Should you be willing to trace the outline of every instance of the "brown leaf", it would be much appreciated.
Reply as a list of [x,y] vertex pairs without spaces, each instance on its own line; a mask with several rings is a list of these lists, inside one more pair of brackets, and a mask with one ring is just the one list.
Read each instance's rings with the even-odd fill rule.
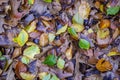
[[12,58],[16,58],[16,57],[20,56],[21,52],[21,48],[15,48],[13,53]]
[[26,72],[27,70],[27,69],[26,65],[19,61],[16,63],[15,71],[16,75],[20,78],[22,78],[20,76],[20,72]]

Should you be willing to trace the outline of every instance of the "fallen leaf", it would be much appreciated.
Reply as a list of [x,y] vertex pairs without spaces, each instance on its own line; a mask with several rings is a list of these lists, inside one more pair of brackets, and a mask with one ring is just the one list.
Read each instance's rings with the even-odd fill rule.
[[30,60],[28,57],[24,56],[21,58],[22,63],[27,64],[29,64]]
[[49,43],[50,42],[54,41],[55,37],[55,34],[51,33],[48,34],[49,39]]
[[89,15],[91,8],[90,10],[90,6],[89,3],[85,1],[81,1],[81,3],[79,7],[79,14],[83,19],[87,19]]
[[104,20],[101,20],[100,25],[101,30],[102,29],[110,27],[110,20],[106,19],[102,19]]
[[33,32],[36,28],[36,22],[35,21],[31,22],[27,27],[26,25],[25,30],[29,33]]
[[42,33],[44,34],[41,34],[39,43],[41,47],[42,46],[46,46],[48,43],[49,42],[48,35],[47,33]]
[[68,28],[68,32],[71,36],[73,38],[77,40],[78,40],[78,35],[75,30],[74,28],[70,27]]
[[34,3],[34,0],[28,0],[28,2],[30,5]]
[[72,51],[72,47],[73,49],[72,45],[66,50],[65,54],[68,60],[72,59],[72,54],[73,56]]
[[59,29],[56,34],[58,35],[65,32],[67,29],[68,25],[66,23],[66,25]]
[[55,55],[49,54],[51,55],[48,55],[45,59],[43,63],[48,65],[49,66],[54,66],[56,63],[57,57]]
[[22,79],[27,80],[34,80],[35,76],[36,75],[28,73],[22,72],[20,72],[20,77],[21,75]]
[[79,47],[82,49],[89,49],[90,48],[90,44],[87,40],[83,39],[80,39],[79,42]]
[[43,78],[49,73],[45,72],[42,72],[37,75],[39,75],[39,79],[43,80]]
[[96,67],[99,71],[103,72],[107,71],[112,70],[112,64],[108,61],[103,58],[101,59],[99,59],[96,65]]
[[13,41],[17,43],[21,46],[23,46],[28,40],[28,34],[24,29],[19,33],[18,37],[14,38]]
[[65,61],[61,58],[59,58],[57,62],[57,66],[59,69],[63,69],[65,64]]
[[82,32],[84,30],[84,26],[80,24],[75,23],[73,24],[72,25],[72,26],[75,30],[77,32]]
[[37,45],[33,45],[29,47],[28,47],[23,51],[23,55],[31,59],[35,59],[34,58],[35,55],[40,53],[40,50],[38,46]]
[[119,12],[120,8],[120,6],[117,6],[113,7],[109,7],[107,10],[107,15],[115,15]]
[[108,56],[115,56],[120,55],[120,53],[116,47],[112,49],[111,49],[107,55]]

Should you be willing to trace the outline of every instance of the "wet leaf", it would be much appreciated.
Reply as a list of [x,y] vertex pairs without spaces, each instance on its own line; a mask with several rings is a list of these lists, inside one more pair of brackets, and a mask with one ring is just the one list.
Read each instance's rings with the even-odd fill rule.
[[46,46],[48,43],[49,42],[48,35],[47,33],[42,33],[44,34],[41,34],[39,43],[41,47],[42,46]]
[[30,60],[28,57],[24,56],[21,58],[22,63],[27,64],[29,64]]
[[53,1],[51,0],[42,0],[45,2],[51,3]]
[[72,21],[72,22],[76,24],[76,23],[82,25],[83,25],[84,21],[84,19],[80,17],[79,13],[77,13],[73,16]]
[[72,45],[66,50],[65,54],[68,60],[72,59]]
[[82,32],[84,30],[84,26],[80,24],[75,23],[71,26],[75,29],[76,32]]
[[20,77],[21,75],[22,79],[27,80],[34,80],[35,76],[36,75],[28,73],[20,72]]
[[19,33],[18,37],[17,37],[13,39],[14,41],[15,42],[19,44],[21,46],[23,46],[28,40],[28,33],[24,30],[23,30]]
[[34,4],[34,0],[28,0],[28,3],[31,4],[29,5]]
[[98,60],[98,64],[97,62],[96,67],[99,71],[103,72],[108,71],[112,69],[112,66],[110,62],[105,60],[103,57],[102,59]]
[[55,37],[55,34],[51,33],[48,34],[49,39],[49,43],[50,42],[54,41]]
[[42,80],[50,80],[51,74],[49,74],[45,76]]
[[63,69],[65,64],[65,61],[61,58],[59,58],[57,62],[57,66],[59,69]]
[[35,59],[34,58],[35,55],[40,53],[40,50],[38,46],[37,45],[33,45],[29,47],[28,47],[24,50],[23,55],[31,59]]
[[78,35],[75,30],[74,28],[70,27],[68,28],[68,32],[74,39],[78,39]]
[[100,25],[101,30],[102,29],[110,27],[110,21],[108,19],[105,19],[101,20]]
[[66,25],[59,29],[56,34],[58,35],[65,32],[67,29],[68,25],[66,23]]
[[79,47],[82,49],[89,49],[90,48],[90,44],[87,40],[83,39],[80,39],[79,42]]
[[81,1],[81,3],[79,7],[79,16],[80,14],[81,18],[86,19],[88,18],[90,11],[90,7],[89,3],[85,1]]
[[57,58],[55,55],[49,54],[51,55],[48,55],[45,59],[43,63],[48,65],[49,66],[54,66],[56,64]]
[[55,75],[54,74],[50,80],[61,80]]
[[109,7],[107,10],[107,15],[115,15],[119,12],[120,8],[120,6],[117,6],[113,7]]
[[35,21],[31,22],[27,27],[26,25],[25,30],[29,33],[33,32],[36,28],[36,22]]

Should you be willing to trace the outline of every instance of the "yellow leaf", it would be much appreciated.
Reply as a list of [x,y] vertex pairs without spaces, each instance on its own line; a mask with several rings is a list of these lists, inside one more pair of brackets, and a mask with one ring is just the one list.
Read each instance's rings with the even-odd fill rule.
[[39,79],[41,79],[41,80],[47,75],[49,74],[46,72],[42,72],[37,75],[39,75]]
[[55,34],[51,33],[48,34],[49,40],[49,42],[52,42],[55,38]]
[[82,0],[80,5],[79,8],[79,14],[83,19],[87,19],[89,15],[91,7],[90,9],[90,7],[89,3],[83,0]]
[[105,19],[101,20],[100,25],[101,30],[102,29],[110,27],[110,21],[108,19]]
[[66,23],[66,25],[59,29],[56,34],[58,35],[65,32],[67,29],[68,25]]
[[84,26],[76,23],[75,22],[72,26],[75,30],[77,32],[82,32],[84,30]]
[[21,46],[23,46],[28,40],[28,34],[24,29],[19,33],[18,37],[14,38],[13,41],[17,43]]
[[113,56],[120,55],[120,53],[118,52],[110,52],[106,55],[109,56]]
[[26,26],[25,29],[28,33],[33,32],[35,30],[36,26],[36,22],[34,21],[29,24],[31,25]]
[[20,72],[20,77],[21,75],[22,79],[27,80],[34,80],[35,76],[35,75],[28,73]]

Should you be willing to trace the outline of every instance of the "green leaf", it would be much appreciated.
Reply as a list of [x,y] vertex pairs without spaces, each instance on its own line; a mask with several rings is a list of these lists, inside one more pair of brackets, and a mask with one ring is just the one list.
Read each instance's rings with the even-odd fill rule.
[[0,60],[2,61],[7,59],[6,58],[5,56],[0,56]]
[[36,22],[34,20],[31,24],[30,22],[30,25],[26,26],[25,29],[28,33],[33,32],[35,30],[36,26]]
[[30,60],[28,57],[24,56],[23,56],[21,60],[23,62],[21,63],[28,64],[29,64]]
[[79,13],[76,13],[73,17],[72,19],[73,23],[77,23],[83,25],[84,21],[84,19],[80,17]]
[[90,48],[90,44],[87,40],[83,39],[80,39],[79,42],[79,47],[82,49],[89,49]]
[[111,7],[107,9],[107,15],[115,15],[119,12],[120,8],[120,6],[114,6],[116,7]]
[[2,52],[0,50],[0,56],[2,56]]
[[34,80],[35,76],[35,75],[28,73],[20,72],[20,77],[21,75],[22,79],[27,80]]
[[23,55],[31,59],[35,59],[34,58],[35,55],[40,53],[40,50],[38,46],[37,45],[33,45],[29,47],[24,50]]
[[70,27],[68,28],[68,32],[72,37],[77,38],[78,38],[78,36],[74,28]]
[[34,3],[34,0],[28,0],[28,4],[30,4],[30,5]]
[[28,40],[28,33],[24,30],[23,30],[19,33],[18,37],[17,37],[12,40],[17,43],[21,46],[23,46]]
[[65,61],[61,58],[59,58],[57,62],[57,66],[59,69],[63,69],[65,64]]
[[53,1],[51,0],[44,0],[44,2],[52,3],[51,2]]
[[54,55],[51,54],[46,57],[44,62],[43,63],[48,65],[49,66],[54,66],[56,63],[57,57]]
[[51,74],[49,74],[45,76],[42,80],[50,80]]
[[56,34],[58,35],[65,32],[67,29],[68,25],[66,23],[66,25],[59,29]]
[[54,74],[50,80],[61,80],[55,75]]
[[55,38],[55,34],[51,33],[48,34],[49,40],[49,42],[52,42]]

